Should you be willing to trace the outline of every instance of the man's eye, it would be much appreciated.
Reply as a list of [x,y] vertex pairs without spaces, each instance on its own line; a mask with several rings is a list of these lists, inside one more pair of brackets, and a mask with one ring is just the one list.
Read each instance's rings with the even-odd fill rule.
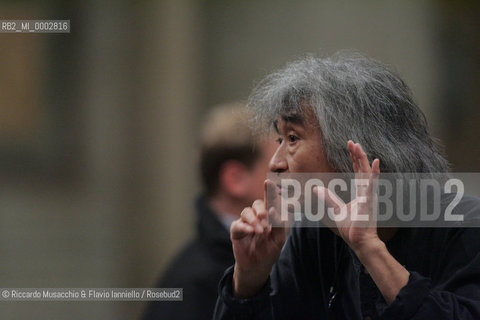
[[288,135],[288,140],[291,142],[296,142],[298,139],[299,138],[294,135]]
[[279,144],[281,144],[283,140],[280,136],[279,139],[278,137],[275,141]]

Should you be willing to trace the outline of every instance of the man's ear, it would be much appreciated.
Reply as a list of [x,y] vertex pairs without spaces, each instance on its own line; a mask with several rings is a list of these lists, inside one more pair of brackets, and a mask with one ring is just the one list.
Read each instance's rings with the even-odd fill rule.
[[248,191],[248,184],[247,180],[248,176],[248,168],[242,163],[238,161],[234,160],[227,160],[221,167],[219,177],[219,181],[220,191],[232,197],[239,198],[244,198]]

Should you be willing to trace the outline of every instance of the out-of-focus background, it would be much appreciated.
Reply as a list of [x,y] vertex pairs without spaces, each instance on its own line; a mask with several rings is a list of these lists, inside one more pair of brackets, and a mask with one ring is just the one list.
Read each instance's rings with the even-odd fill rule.
[[[454,171],[480,171],[480,4],[476,1],[335,1],[261,1],[139,0],[135,1],[0,1],[0,19],[71,19],[71,34],[0,34],[0,287],[150,287],[176,251],[192,234],[194,220],[192,202],[200,189],[196,167],[197,132],[202,116],[210,106],[227,101],[245,99],[254,84],[270,71],[305,53],[330,54],[341,49],[354,49],[394,66],[410,86],[429,121],[433,134],[442,140]],[[3,302],[0,306],[0,319],[136,319],[145,305],[139,302]]]

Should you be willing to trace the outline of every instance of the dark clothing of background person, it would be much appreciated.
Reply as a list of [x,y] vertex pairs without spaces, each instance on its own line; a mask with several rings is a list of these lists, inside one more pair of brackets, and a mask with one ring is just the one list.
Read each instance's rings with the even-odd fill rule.
[[[291,233],[276,263],[264,288],[255,296],[249,299],[237,299],[233,297],[232,290],[233,267],[229,268],[220,282],[218,299],[214,319],[340,319],[357,320],[364,319],[415,320],[480,320],[480,228],[400,228],[390,241],[386,243],[388,250],[410,273],[407,285],[401,289],[396,298],[391,304],[387,305],[381,294],[352,251],[341,238],[335,235],[327,228],[293,228]],[[454,213],[463,213],[465,217],[480,218],[480,198],[465,196],[454,209]]]
[[218,283],[227,267],[234,263],[233,255],[229,232],[216,215],[207,205],[204,198],[199,198],[196,203],[197,219],[197,234],[178,255],[157,284],[158,288],[183,288],[183,302],[154,301],[149,304],[143,318],[144,320],[173,319],[183,320],[188,319],[211,319],[213,314],[216,300],[218,296]]

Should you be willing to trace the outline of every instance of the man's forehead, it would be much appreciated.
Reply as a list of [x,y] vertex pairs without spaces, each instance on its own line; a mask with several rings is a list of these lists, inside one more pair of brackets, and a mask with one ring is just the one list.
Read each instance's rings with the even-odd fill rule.
[[273,121],[273,126],[276,132],[278,133],[279,131],[279,123],[280,119],[283,123],[287,123],[297,125],[304,126],[304,119],[299,117],[288,117],[280,116],[279,118]]
[[317,126],[316,116],[315,116],[311,107],[304,107],[300,110],[296,109],[287,111],[288,112],[283,112],[279,114],[278,118],[273,121],[273,126],[276,132],[279,133],[279,120],[283,121],[282,122],[296,125],[304,127],[312,125]]

